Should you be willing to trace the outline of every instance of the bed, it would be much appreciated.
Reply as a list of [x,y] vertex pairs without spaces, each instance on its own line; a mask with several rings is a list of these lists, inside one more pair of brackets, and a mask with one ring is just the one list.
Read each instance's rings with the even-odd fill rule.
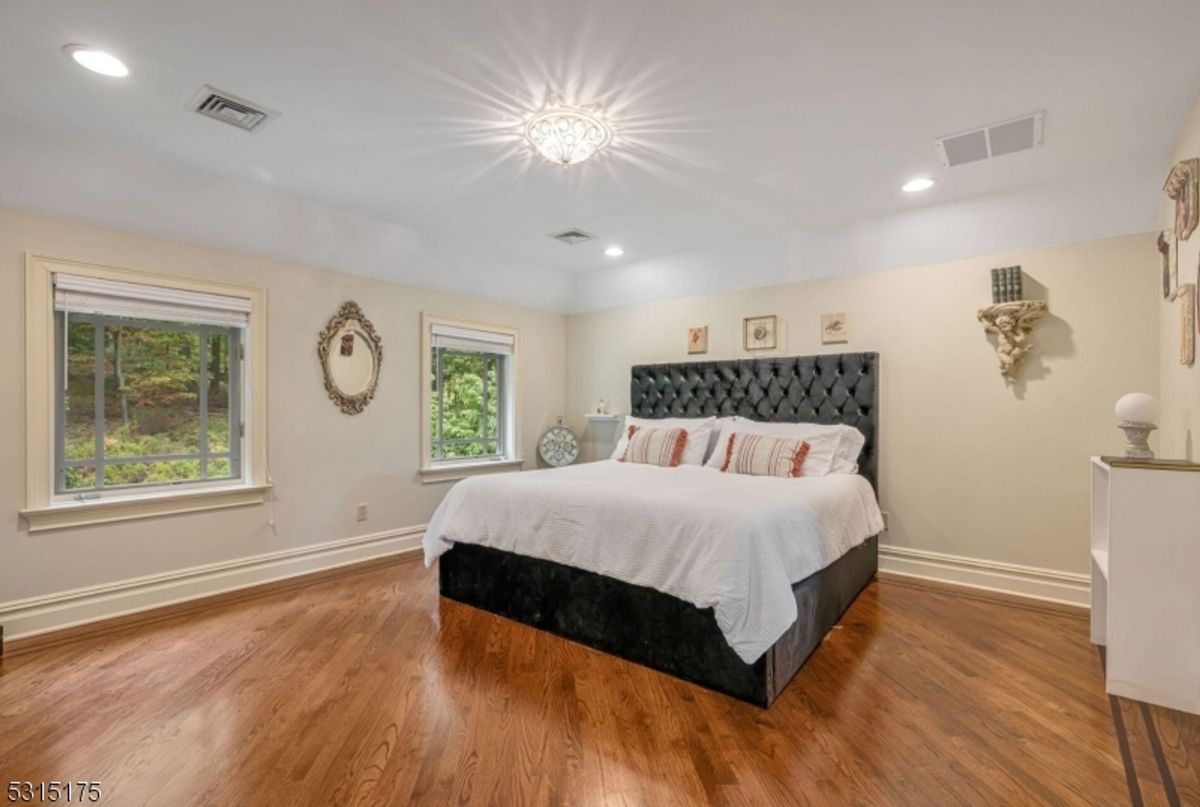
[[576,467],[469,479],[449,492],[424,539],[427,562],[438,559],[440,594],[764,707],[770,705],[877,570],[877,535],[882,526],[874,492],[877,464],[877,353],[844,354],[636,366],[631,373],[631,415],[648,418],[740,415],[757,421],[844,424],[856,427],[866,437],[856,476],[843,474],[799,480],[746,477],[698,467],[659,468],[606,461]]

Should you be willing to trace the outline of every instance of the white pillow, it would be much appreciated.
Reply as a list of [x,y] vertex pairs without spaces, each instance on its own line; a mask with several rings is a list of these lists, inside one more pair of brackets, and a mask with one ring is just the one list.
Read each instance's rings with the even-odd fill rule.
[[858,473],[857,460],[865,442],[864,436],[855,428],[843,425],[829,425],[810,423],[771,423],[755,421],[736,416],[732,421],[724,425],[705,466],[719,470],[723,465],[731,436],[735,433],[755,434],[801,440],[810,443],[810,450],[802,468],[801,476],[821,476],[833,473]]
[[858,460],[865,445],[865,436],[857,428],[846,425],[840,425],[841,437],[835,456],[833,472],[855,474],[859,472]]
[[688,437],[680,463],[682,465],[702,465],[709,449],[711,435],[714,431],[715,418],[671,418],[653,419],[626,416],[621,429],[621,435],[610,459],[620,459],[625,453],[629,440],[628,434],[630,426],[671,429],[676,428],[687,429]]
[[721,432],[726,425],[736,420],[737,416],[724,416],[720,417],[716,417],[704,458],[703,464],[707,465],[710,459],[713,455],[721,436]]
[[729,441],[736,425],[742,423],[765,425],[770,424],[758,424],[754,421],[750,421],[739,416],[725,417],[718,428],[718,434],[705,461],[704,466],[720,470],[725,460]]

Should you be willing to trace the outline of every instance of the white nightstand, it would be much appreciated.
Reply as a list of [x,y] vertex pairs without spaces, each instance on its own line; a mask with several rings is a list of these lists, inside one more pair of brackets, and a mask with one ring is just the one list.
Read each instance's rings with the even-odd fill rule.
[[1200,714],[1200,464],[1127,464],[1116,458],[1091,458],[1091,638],[1094,643],[1107,646],[1107,693]]

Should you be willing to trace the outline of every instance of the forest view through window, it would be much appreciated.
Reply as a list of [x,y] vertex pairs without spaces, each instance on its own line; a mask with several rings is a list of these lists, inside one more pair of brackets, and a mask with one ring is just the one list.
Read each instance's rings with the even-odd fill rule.
[[437,461],[460,459],[499,459],[507,456],[508,392],[506,382],[506,364],[510,357],[504,354],[434,346],[432,360],[433,374],[430,419],[431,426],[432,460]]
[[241,478],[239,422],[241,328],[63,312],[57,313],[59,346],[58,421],[56,493],[83,496],[109,489]]

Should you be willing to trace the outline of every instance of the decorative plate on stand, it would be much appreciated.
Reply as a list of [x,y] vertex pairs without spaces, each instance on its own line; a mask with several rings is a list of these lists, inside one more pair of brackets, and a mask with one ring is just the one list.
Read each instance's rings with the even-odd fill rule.
[[568,428],[562,425],[563,418],[559,416],[557,425],[547,430],[542,436],[539,442],[539,453],[542,459],[549,465],[553,467],[561,467],[574,463],[578,457],[579,447],[576,435]]

